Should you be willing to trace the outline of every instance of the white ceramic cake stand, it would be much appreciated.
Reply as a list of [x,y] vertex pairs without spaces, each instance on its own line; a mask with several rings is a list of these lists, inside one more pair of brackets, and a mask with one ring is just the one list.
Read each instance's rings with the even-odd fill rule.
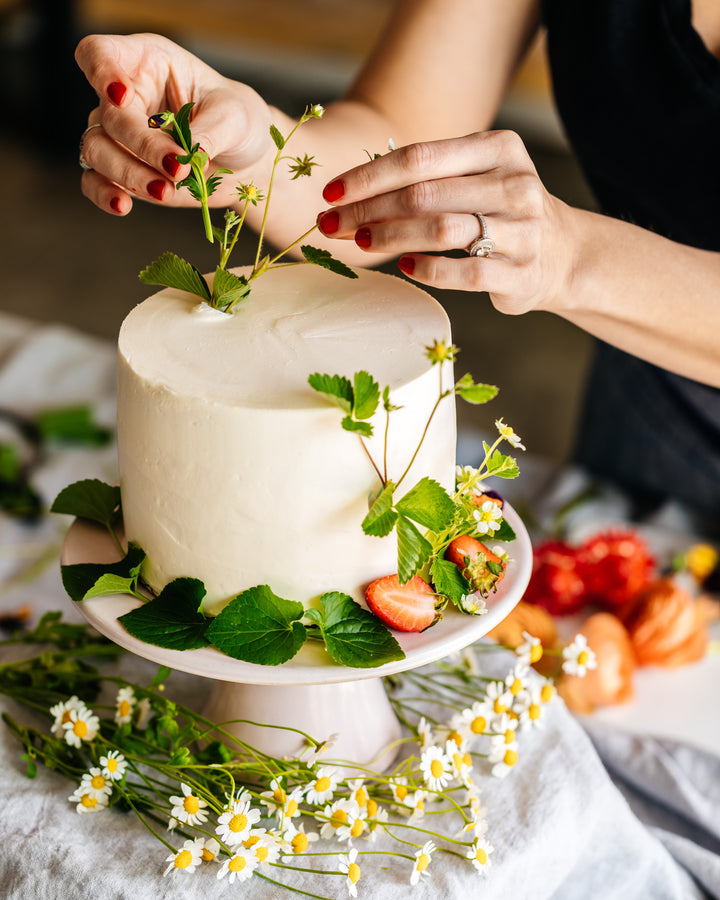
[[[141,603],[131,596],[118,594],[90,599],[76,604],[90,624],[107,637],[139,656],[164,666],[208,678],[208,697],[203,714],[215,724],[228,723],[224,729],[261,750],[278,757],[294,755],[305,747],[305,739],[289,728],[298,729],[321,741],[337,733],[331,754],[335,758],[385,769],[392,762],[397,748],[391,746],[401,736],[401,728],[385,692],[381,677],[423,666],[462,649],[482,637],[507,616],[520,599],[528,583],[532,566],[532,549],[526,529],[516,512],[506,503],[503,514],[518,537],[506,546],[511,560],[496,593],[487,598],[488,613],[479,617],[462,614],[453,608],[447,609],[441,622],[422,633],[395,633],[406,658],[374,668],[348,668],[333,663],[319,642],[308,641],[293,659],[277,668],[235,660],[210,647],[184,651],[164,649],[135,639],[117,619]],[[76,520],[68,531],[61,555],[62,564],[114,562],[120,557],[107,530],[86,520]],[[247,720],[281,728],[264,728],[234,720]]]

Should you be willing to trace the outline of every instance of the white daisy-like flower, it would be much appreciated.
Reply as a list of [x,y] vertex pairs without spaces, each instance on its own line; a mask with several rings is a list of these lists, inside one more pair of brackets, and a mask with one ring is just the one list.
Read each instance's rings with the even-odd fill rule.
[[543,686],[536,684],[531,684],[520,698],[517,706],[517,710],[519,717],[518,723],[520,728],[524,729],[544,727],[544,719],[546,704],[542,699]]
[[237,846],[247,839],[253,826],[260,820],[261,814],[259,810],[252,808],[248,800],[238,798],[230,803],[227,808],[218,819],[218,825],[215,830],[221,841],[233,848]]
[[109,795],[108,793],[91,791],[81,784],[76,790],[68,799],[72,803],[76,803],[76,811],[79,813],[99,812],[107,808]]
[[299,806],[302,800],[303,789],[298,787],[287,793],[280,779],[273,779],[270,786],[273,790],[263,792],[259,798],[261,803],[266,806],[270,813],[274,813],[277,819],[281,822],[295,818],[301,814]]
[[398,777],[388,781],[388,785],[396,802],[405,803],[410,792],[408,785],[408,779],[405,777]]
[[389,816],[387,810],[380,806],[373,800],[368,801],[368,817],[366,821],[367,827],[367,831],[366,838],[374,843],[378,834],[384,830],[384,823],[388,822]]
[[57,738],[64,738],[65,730],[65,726],[71,719],[71,712],[74,711],[88,710],[86,704],[74,695],[69,700],[61,702],[50,708],[50,714],[54,716],[54,721],[51,727],[52,734]]
[[100,725],[99,718],[86,708],[80,709],[74,709],[69,710],[69,718],[63,725],[65,739],[68,744],[79,749],[83,742],[90,742],[96,737]]
[[508,674],[505,680],[505,684],[510,694],[513,698],[517,698],[527,687],[529,670],[525,663],[519,662]]
[[186,840],[180,850],[167,857],[166,860],[169,864],[163,874],[164,877],[171,873],[182,872],[186,874],[193,874],[202,861],[202,841],[196,840]]
[[524,640],[521,644],[516,647],[515,653],[521,663],[527,667],[539,661],[543,655],[543,646],[541,640],[525,631],[523,631],[522,636]]
[[516,744],[517,738],[517,721],[506,714],[497,719],[494,725],[494,732],[491,737],[491,747],[507,747]]
[[116,699],[116,710],[114,720],[118,725],[122,725],[131,722],[133,714],[137,701],[134,693],[131,687],[127,686],[119,689]]
[[[325,807],[323,811],[324,822],[320,831],[320,837],[326,839],[335,838],[342,841],[350,838],[349,822],[354,822],[360,815],[360,808],[354,800],[346,799],[340,799]],[[361,828],[360,835],[363,829]]]
[[504,778],[517,763],[519,758],[516,742],[507,744],[503,738],[501,741],[491,747],[488,756],[488,761],[493,764],[492,769],[492,775],[497,778]]
[[280,855],[281,849],[281,845],[277,836],[265,828],[251,830],[250,836],[243,842],[243,846],[250,849],[254,852],[260,867],[264,872],[268,872],[270,865],[276,862]]
[[432,728],[424,717],[421,717],[417,725],[417,733],[421,749],[425,749],[431,746],[435,743]]
[[111,750],[105,756],[101,756],[99,760],[100,764],[103,768],[102,773],[104,776],[112,781],[120,781],[124,775],[127,768],[127,762],[124,756],[118,750]]
[[190,787],[184,783],[180,784],[183,796],[170,796],[169,801],[172,806],[171,816],[179,821],[189,825],[201,824],[207,821],[208,816],[204,811],[207,806],[207,802],[199,796],[195,795]]
[[411,809],[411,813],[408,819],[408,824],[412,824],[420,820],[424,817],[425,809],[425,802],[428,796],[428,792],[424,790],[417,790],[407,796],[406,805]]
[[420,766],[426,786],[432,791],[442,791],[452,779],[452,763],[442,747],[432,746],[423,751],[420,762]]
[[491,500],[485,500],[480,506],[473,511],[473,517],[476,521],[476,529],[479,534],[484,535],[491,535],[500,529],[502,517],[502,509],[496,503]]
[[485,599],[478,593],[467,595],[463,595],[460,601],[460,606],[465,613],[478,616],[483,615],[488,611]]
[[362,810],[367,808],[370,798],[363,779],[348,780],[347,783],[350,798],[354,800]]
[[524,450],[527,448],[522,444],[520,436],[516,434],[511,426],[507,425],[501,419],[494,422],[501,436],[511,444],[514,448]]
[[420,850],[415,853],[415,863],[411,875],[410,884],[415,886],[422,876],[430,876],[429,868],[431,861],[432,855],[437,846],[431,841],[427,841]]
[[473,810],[470,818],[460,830],[459,836],[471,834],[475,838],[482,838],[486,833],[488,828],[488,824],[485,817],[487,810],[479,807]]
[[492,703],[487,701],[475,701],[471,706],[462,710],[459,714],[455,714],[451,720],[451,724],[456,731],[469,741],[487,732],[495,715],[493,711]]
[[588,673],[586,671],[597,668],[597,660],[595,654],[587,644],[585,636],[578,633],[570,644],[563,648],[562,654],[565,661],[562,664],[563,671],[568,674],[583,677]]
[[490,704],[490,708],[493,715],[498,716],[508,712],[512,707],[513,701],[513,697],[504,681],[494,681],[487,684],[485,701]]
[[293,854],[302,854],[307,850],[310,844],[319,840],[319,835],[315,832],[306,832],[304,824],[300,824],[296,826],[293,822],[288,822],[285,830],[283,834],[283,842],[287,847],[288,851]]
[[490,865],[490,855],[494,850],[493,846],[483,839],[479,837],[474,841],[470,850],[466,853],[466,857],[471,860],[472,864],[479,872],[484,873]]
[[308,802],[314,805],[322,805],[331,802],[339,780],[339,772],[337,768],[333,767],[320,767],[313,778],[304,789],[304,793]]
[[468,788],[473,788],[472,773],[472,756],[467,752],[461,751],[456,742],[450,739],[446,745],[446,754],[450,758],[452,765],[454,779]]
[[341,872],[347,876],[346,883],[350,897],[357,897],[357,884],[361,876],[360,866],[356,862],[358,854],[357,848],[351,848],[347,855],[340,855],[338,862],[338,867]]
[[217,860],[217,857],[220,850],[220,844],[213,838],[195,838],[195,843],[199,845],[201,849],[201,857],[203,862],[212,862]]
[[309,744],[297,759],[305,761],[308,767],[312,767],[315,763],[330,750],[339,737],[339,733],[333,733],[324,741],[318,745],[313,744]]
[[558,700],[557,691],[553,683],[550,679],[543,679],[540,685],[540,700],[545,704]]
[[257,867],[259,863],[256,855],[253,849],[240,845],[233,848],[233,855],[223,861],[217,873],[217,878],[221,879],[228,875],[231,884],[236,880],[241,882],[250,878]]
[[458,465],[456,468],[456,488],[457,492],[462,492],[474,483],[478,470],[470,466],[462,466]]
[[104,793],[108,798],[112,792],[112,785],[109,779],[107,779],[99,767],[91,767],[88,773],[85,773],[82,777],[79,789],[98,797]]
[[145,730],[154,714],[150,702],[148,698],[143,698],[137,702],[135,710],[136,716],[136,727],[140,730]]

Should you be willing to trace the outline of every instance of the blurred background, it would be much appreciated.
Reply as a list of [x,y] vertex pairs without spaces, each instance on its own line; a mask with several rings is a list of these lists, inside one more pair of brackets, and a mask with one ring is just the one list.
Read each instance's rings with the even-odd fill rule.
[[[64,324],[114,341],[123,317],[149,293],[136,274],[167,248],[188,256],[205,272],[216,265],[210,245],[202,246],[197,211],[162,210],[139,202],[130,216],[122,219],[103,214],[81,196],[77,143],[96,98],[73,61],[76,42],[86,33],[152,31],[165,34],[229,76],[247,81],[273,103],[293,114],[309,103],[326,103],[341,95],[382,27],[393,0],[202,0],[0,0],[0,81],[4,111],[0,124],[0,152],[3,162],[0,312]],[[555,459],[566,459],[571,447],[593,342],[584,332],[548,313],[531,313],[515,319],[495,312],[486,296],[433,290],[451,318],[455,343],[462,349],[458,370],[498,385],[502,392],[491,409],[459,406],[459,425],[468,431],[492,428],[492,418],[502,415],[524,439],[529,451]],[[593,208],[592,198],[567,148],[552,105],[543,41],[538,40],[517,78],[496,125],[520,132],[548,189],[571,205]],[[249,255],[248,251],[236,250],[236,264]],[[384,269],[400,274],[392,262]]]

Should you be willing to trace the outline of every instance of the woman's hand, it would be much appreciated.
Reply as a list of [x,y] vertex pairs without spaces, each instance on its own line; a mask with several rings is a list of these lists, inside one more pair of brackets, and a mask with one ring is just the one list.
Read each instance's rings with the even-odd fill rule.
[[[252,167],[272,149],[269,133],[270,112],[265,102],[251,88],[224,77],[186,51],[164,37],[148,34],[121,36],[97,35],[84,38],[77,47],[76,60],[99,97],[99,106],[90,113],[89,125],[101,125],[84,133],[81,156],[91,168],[82,175],[82,192],[101,209],[124,216],[131,210],[132,196],[169,205],[194,205],[189,191],[175,191],[175,184],[189,174],[190,166],[178,164],[175,155],[184,153],[163,130],[148,128],[148,116],[170,109],[176,112],[184,103],[195,101],[192,116],[193,137],[210,156],[211,168],[226,167],[236,172]],[[230,187],[221,188],[210,199],[212,206],[231,205]]]
[[[345,172],[326,186],[322,196],[335,207],[319,215],[319,229],[328,236],[353,240],[367,252],[402,256],[397,264],[405,274],[427,285],[442,288],[489,292],[495,306],[504,313],[515,314],[549,307],[554,297],[566,291],[571,277],[573,256],[568,207],[546,192],[520,138],[513,131],[480,132],[462,138],[412,144]],[[483,215],[495,249],[490,257],[465,256],[457,258],[424,254],[466,248],[482,235],[478,212]]]

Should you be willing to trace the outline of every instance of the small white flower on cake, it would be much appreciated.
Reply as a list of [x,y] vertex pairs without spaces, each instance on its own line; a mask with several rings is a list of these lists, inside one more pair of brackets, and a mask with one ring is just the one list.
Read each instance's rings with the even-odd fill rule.
[[473,511],[473,516],[476,522],[476,530],[481,535],[490,535],[499,530],[502,518],[502,510],[496,503],[491,500],[486,500],[478,508]]
[[293,822],[288,822],[283,834],[283,839],[289,852],[293,854],[302,854],[307,850],[310,844],[319,840],[319,835],[315,832],[306,832],[304,824],[296,826]]
[[258,865],[258,860],[253,848],[247,848],[242,845],[233,849],[233,855],[229,858],[224,860],[217,874],[217,878],[221,879],[228,875],[228,879],[231,884],[236,880],[240,882],[244,881],[250,878]]
[[431,841],[427,841],[420,850],[415,853],[415,862],[410,880],[411,885],[417,884],[421,877],[430,875],[429,868],[433,852],[436,850],[436,845]]
[[487,611],[487,605],[483,597],[476,593],[475,594],[465,595],[460,599],[460,605],[464,612],[471,615],[484,615]]
[[124,775],[127,768],[127,762],[124,756],[118,750],[111,750],[105,756],[101,756],[99,760],[101,766],[103,767],[102,772],[104,776],[112,781],[120,781]]
[[452,762],[442,748],[434,746],[424,751],[421,758],[420,766],[426,786],[432,791],[442,791],[452,779]]
[[252,850],[255,854],[259,866],[263,872],[268,872],[270,865],[276,862],[280,855],[281,848],[277,837],[266,829],[262,828],[252,830],[249,837],[243,843],[244,847]]
[[587,644],[585,636],[581,634],[577,634],[572,642],[562,650],[564,661],[562,665],[563,671],[568,674],[580,677],[584,677],[589,669],[596,669],[597,663],[595,654]]
[[259,810],[251,807],[249,801],[242,799],[237,799],[231,803],[218,819],[218,825],[215,830],[221,841],[234,848],[248,837],[252,828],[259,820],[261,815]]
[[357,863],[358,849],[352,848],[347,855],[340,855],[338,863],[338,867],[340,871],[347,876],[346,882],[348,890],[349,896],[353,897],[357,897],[357,884],[361,876],[361,872],[360,867]]
[[[341,841],[348,840],[352,837],[359,837],[365,828],[360,815],[360,808],[354,800],[348,799],[341,799],[325,807],[323,814],[325,821],[320,830],[321,837],[326,839],[335,838]],[[353,826],[359,822],[357,833],[353,833]]]
[[511,444],[514,448],[524,450],[527,448],[522,444],[520,436],[516,434],[511,426],[507,425],[501,419],[494,422],[501,436]]
[[194,794],[192,790],[188,785],[181,783],[181,789],[184,796],[170,796],[169,801],[172,806],[171,816],[179,821],[189,825],[201,824],[207,821],[207,814],[203,811],[207,806],[206,801]]
[[55,717],[51,730],[53,735],[57,738],[64,738],[65,730],[65,725],[71,720],[71,711],[87,711],[86,704],[74,695],[69,700],[56,704],[49,710],[51,715]]
[[494,850],[493,846],[486,841],[481,839],[476,839],[471,848],[466,854],[467,858],[471,860],[473,866],[480,872],[485,872],[490,865],[490,855]]
[[180,850],[167,857],[166,860],[169,864],[163,874],[164,877],[172,872],[174,876],[178,872],[182,872],[186,874],[193,874],[202,861],[202,841],[196,840],[186,840]]
[[305,788],[304,791],[305,796],[309,803],[316,805],[321,805],[332,801],[334,792],[337,788],[339,777],[339,771],[334,767],[320,767],[311,781]]
[[82,785],[68,798],[71,803],[76,803],[76,812],[81,813],[97,812],[107,808],[109,795],[108,793],[91,791]]
[[68,744],[79,749],[83,742],[89,742],[95,739],[98,732],[100,723],[98,718],[87,708],[80,709],[71,709],[69,712],[69,718],[63,725],[65,739]]
[[114,719],[117,725],[122,725],[131,722],[134,709],[137,701],[132,688],[128,687],[124,687],[118,691],[116,702],[116,711]]
[[112,794],[112,785],[109,779],[105,777],[102,771],[99,767],[92,767],[89,772],[84,774],[81,779],[80,790],[86,791],[99,798],[102,793],[108,797]]
[[541,640],[525,631],[523,631],[522,636],[524,640],[515,650],[516,655],[522,664],[529,666],[539,661],[543,655],[543,646]]

